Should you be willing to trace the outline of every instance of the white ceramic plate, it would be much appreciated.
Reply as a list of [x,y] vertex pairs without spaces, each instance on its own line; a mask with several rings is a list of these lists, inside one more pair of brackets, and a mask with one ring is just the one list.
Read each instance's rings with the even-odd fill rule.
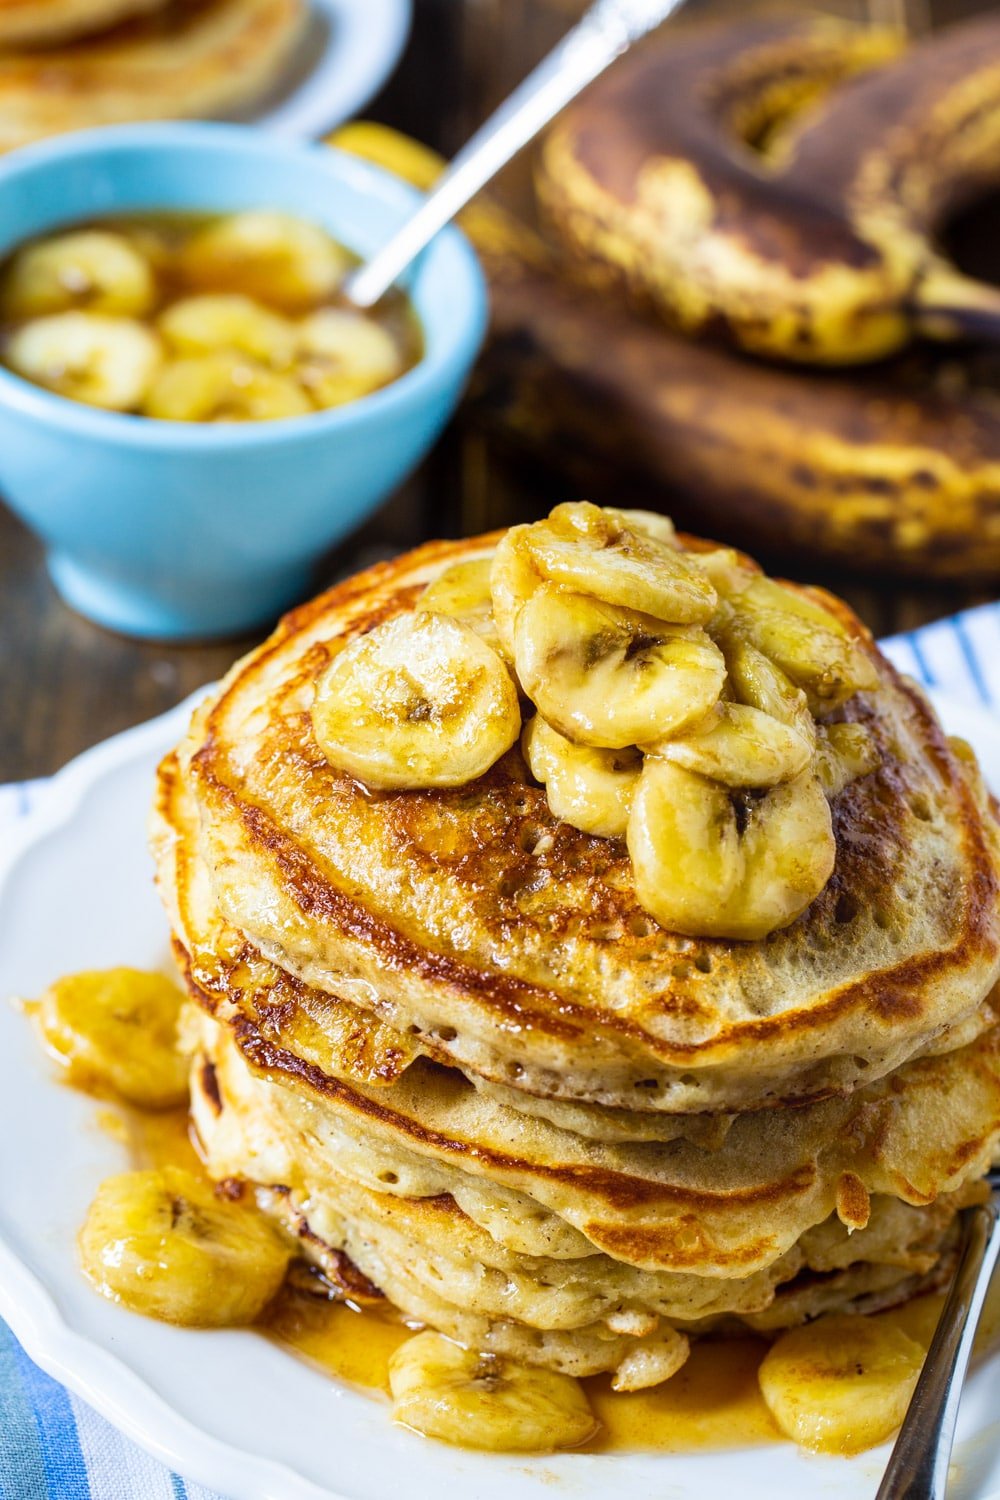
[[[789,1446],[689,1455],[573,1455],[534,1460],[472,1454],[427,1442],[391,1425],[386,1406],[322,1375],[249,1331],[194,1332],[161,1325],[112,1306],[93,1293],[75,1268],[74,1236],[100,1179],[124,1166],[123,1148],[98,1127],[95,1102],[56,1083],[23,1014],[0,1003],[0,1310],[33,1358],[146,1448],[188,1476],[239,1500],[380,1500],[396,1492],[411,1500],[608,1500],[608,1496],[756,1500],[808,1495],[824,1500],[861,1500],[875,1493],[886,1450],[848,1461],[805,1456]],[[190,706],[182,707],[90,751],[61,773],[0,854],[0,995],[35,995],[53,976],[92,966],[158,966],[166,956],[167,930],[152,884],[143,828],[156,760],[181,734]],[[950,1500],[1000,1500],[1000,1430],[996,1400],[1000,1358],[975,1373],[964,1398]],[[947,726],[974,742],[993,786],[1000,787],[1000,727],[980,712],[938,700]]]
[[401,53],[409,31],[411,16],[411,0],[309,0],[310,20],[290,68],[277,90],[249,111],[232,117],[256,124],[292,138],[315,138],[348,118],[372,98],[391,73]]

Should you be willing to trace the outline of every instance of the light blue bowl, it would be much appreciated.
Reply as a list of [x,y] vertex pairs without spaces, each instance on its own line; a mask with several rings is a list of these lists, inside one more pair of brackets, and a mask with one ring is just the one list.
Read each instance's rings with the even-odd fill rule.
[[[485,330],[486,299],[482,273],[464,237],[447,229],[424,254],[408,286],[425,337],[425,355],[416,367],[382,391],[330,412],[266,423],[202,426],[103,412],[51,394],[0,367],[0,495],[47,543],[50,574],[62,595],[77,610],[106,626],[133,635],[169,639],[202,638],[237,632],[271,619],[308,589],[314,560],[366,518],[425,454],[456,406]],[[16,152],[0,165],[0,257],[20,242],[67,223],[123,212],[274,207],[320,222],[339,240],[364,256],[378,246],[418,200],[414,191],[379,169],[330,148],[286,143],[246,128],[215,123],[116,127],[67,136]]]

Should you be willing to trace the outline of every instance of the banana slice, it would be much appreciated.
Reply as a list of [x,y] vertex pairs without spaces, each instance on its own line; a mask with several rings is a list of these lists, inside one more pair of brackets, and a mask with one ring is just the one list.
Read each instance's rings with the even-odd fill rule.
[[660,757],[647,757],[634,795],[627,836],[637,897],[641,905],[666,929],[686,935],[757,940],[792,922],[823,889],[833,870],[836,851],[829,806],[817,776],[810,770],[760,796],[735,802],[726,789]]
[[499,649],[500,643],[494,618],[490,580],[493,560],[489,557],[456,563],[446,569],[429,584],[417,602],[416,608],[456,618],[477,633],[495,649]]
[[538,714],[527,725],[522,736],[522,751],[533,776],[545,786],[548,804],[554,816],[584,832],[604,837],[623,837],[626,832],[632,798],[641,768],[641,756],[634,750],[607,751],[575,744],[557,732]]
[[881,755],[873,734],[861,723],[836,723],[821,727],[817,739],[815,768],[828,798],[833,798],[855,781],[875,771],[881,762]]
[[720,642],[726,661],[729,686],[736,700],[757,709],[794,729],[811,745],[816,745],[817,730],[805,693],[765,655],[736,632],[722,631]]
[[522,728],[517,692],[502,659],[468,626],[444,615],[421,611],[401,614],[350,641],[334,659],[318,683],[311,717],[317,741],[330,762],[372,787],[382,789],[460,786],[481,775],[514,744]]
[[765,1401],[781,1429],[798,1444],[819,1451],[853,1454],[882,1442],[898,1427],[905,1413],[924,1358],[923,1346],[889,1322],[855,1315],[826,1316],[782,1335],[768,1352],[759,1370],[760,1387]]
[[129,319],[82,312],[67,312],[31,320],[9,336],[4,351],[6,361],[17,373],[65,397],[105,409],[130,412],[140,406],[161,364],[161,346],[156,336],[140,323]]
[[394,1420],[427,1436],[460,1446],[503,1452],[542,1452],[579,1446],[595,1434],[598,1425],[579,1381],[563,1374],[469,1351],[435,1332],[425,1331],[406,1341],[393,1353],[388,1367]]
[[57,980],[41,997],[33,1011],[33,1020],[50,1052],[66,1070],[68,1081],[89,1090],[109,1092],[143,1108],[160,1109],[182,1104],[187,1098],[188,1061],[178,1046],[178,1024],[184,998],[177,986],[162,975],[122,967],[99,971],[86,971]]
[[829,611],[760,574],[732,600],[739,623],[753,643],[794,682],[805,690],[814,714],[831,712],[859,691],[875,689],[879,679],[870,659]]
[[271,1223],[250,1203],[217,1196],[211,1184],[182,1169],[170,1166],[159,1169],[129,1172],[106,1180],[99,1189],[77,1241],[82,1269],[102,1296],[148,1316],[185,1326],[218,1327],[243,1325],[254,1321],[281,1287],[290,1255]]
[[642,509],[614,509],[613,513],[620,518],[624,524],[654,539],[671,544],[675,543],[676,529],[671,519],[663,514]]
[[274,420],[305,415],[315,410],[293,378],[273,372],[245,356],[217,353],[182,358],[169,362],[154,381],[143,408],[146,415],[160,419],[189,422],[233,422]]
[[156,298],[156,283],[150,264],[126,238],[108,231],[82,230],[51,238],[24,248],[14,256],[0,289],[0,312],[5,318],[26,319],[78,308],[109,315],[138,316],[150,310]]
[[159,330],[168,344],[181,355],[194,355],[219,351],[247,355],[264,365],[287,370],[294,360],[296,337],[294,327],[289,321],[246,296],[238,294],[204,294],[178,300],[163,313],[158,322]]
[[519,610],[514,630],[514,659],[519,682],[547,721],[573,742],[611,750],[652,742],[677,733],[701,719],[717,702],[726,676],[723,656],[701,627],[664,624],[662,620],[544,583]]
[[301,311],[333,295],[350,266],[348,254],[316,225],[276,211],[247,211],[224,217],[190,237],[180,253],[180,267],[188,284],[207,290],[237,292],[289,311]]
[[530,529],[529,525],[519,525],[510,528],[501,539],[494,553],[490,576],[490,584],[495,625],[504,654],[512,661],[514,654],[514,628],[521,608],[544,581],[532,559],[528,544]]
[[399,348],[385,328],[359,313],[342,309],[326,308],[305,319],[299,327],[299,380],[320,408],[331,408],[362,397],[389,383],[402,373],[403,363]]
[[733,788],[762,788],[789,781],[806,769],[813,755],[812,739],[757,708],[733,702],[720,702],[704,719],[685,735],[645,748],[686,769]]
[[584,502],[558,505],[545,520],[530,526],[526,539],[534,565],[545,579],[613,605],[629,608],[674,623],[703,623],[710,619],[717,605],[717,592],[707,577],[676,548],[650,532],[647,523],[640,527],[629,524],[624,514]]

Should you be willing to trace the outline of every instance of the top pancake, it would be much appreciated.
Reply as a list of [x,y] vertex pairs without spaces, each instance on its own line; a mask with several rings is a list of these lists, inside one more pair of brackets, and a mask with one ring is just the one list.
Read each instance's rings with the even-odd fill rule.
[[901,681],[845,606],[824,597],[877,665],[879,689],[855,696],[842,713],[869,726],[883,755],[880,768],[833,799],[837,865],[824,891],[792,925],[757,943],[687,938],[662,930],[637,904],[625,842],[588,836],[556,821],[515,748],[475,783],[453,790],[373,793],[326,762],[314,736],[308,707],[334,643],[406,610],[445,565],[486,554],[496,538],[430,545],[352,579],[288,616],[271,639],[233,668],[216,699],[195,721],[180,760],[198,801],[201,849],[224,917],[291,973],[421,1036],[465,1069],[533,1094],[641,1110],[693,1111],[741,1109],[844,1090],[887,1073],[955,1028],[968,1036],[1000,966],[997,825],[970,758],[949,744],[918,690]]

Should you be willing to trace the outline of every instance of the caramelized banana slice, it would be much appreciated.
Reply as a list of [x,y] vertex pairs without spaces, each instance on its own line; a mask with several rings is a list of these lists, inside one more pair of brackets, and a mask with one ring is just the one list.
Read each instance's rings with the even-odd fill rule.
[[159,1109],[182,1104],[186,1099],[188,1062],[178,1047],[178,1024],[184,997],[176,985],[160,974],[121,967],[100,971],[86,971],[60,979],[47,989],[34,1010],[33,1019],[48,1049],[66,1070],[69,1081],[84,1088],[108,1091],[144,1108]]
[[599,748],[616,749],[651,742],[679,732],[703,717],[716,703],[726,677],[723,656],[701,627],[664,624],[661,620],[544,583],[518,612],[514,633],[514,658],[519,682],[547,721],[574,742]]
[[247,211],[223,217],[190,237],[180,254],[180,267],[189,285],[207,290],[237,292],[289,311],[301,311],[332,296],[349,268],[349,257],[320,227],[286,214],[269,211]]
[[806,695],[791,679],[754,646],[734,632],[722,631],[720,642],[726,661],[729,685],[736,700],[761,711],[794,729],[811,745],[815,745],[817,730]]
[[728,790],[662,758],[647,757],[635,792],[627,834],[637,897],[641,905],[666,929],[686,935],[758,940],[792,922],[823,889],[833,870],[836,851],[829,806],[817,776],[811,770],[756,797],[745,794],[736,806]]
[[626,525],[639,532],[656,540],[670,544],[675,542],[676,530],[671,519],[663,514],[642,509],[613,509],[612,513]]
[[329,761],[372,787],[382,789],[460,786],[483,774],[517,739],[521,725],[517,692],[502,659],[468,626],[444,615],[423,611],[403,613],[346,643],[319,680],[311,718],[318,743]]
[[270,370],[245,356],[217,353],[177,359],[167,364],[152,385],[143,408],[147,416],[168,420],[191,422],[233,422],[273,420],[304,415],[315,410],[294,380]]
[[416,608],[456,618],[476,632],[495,649],[499,649],[499,639],[494,618],[490,580],[493,558],[484,558],[456,563],[446,569],[429,584],[417,602]]
[[159,339],[139,322],[124,318],[80,312],[67,312],[35,319],[14,332],[7,341],[4,353],[8,363],[17,373],[65,397],[110,410],[131,411],[140,405],[162,361]]
[[807,768],[812,756],[812,741],[795,729],[757,708],[733,702],[720,702],[705,719],[684,735],[647,748],[653,753],[712,780],[736,788],[762,788],[790,780]]
[[10,319],[24,319],[76,309],[119,316],[138,316],[150,310],[156,296],[155,278],[148,262],[124,237],[108,231],[82,230],[50,238],[21,250],[14,256],[0,290],[0,313]]
[[924,1358],[924,1348],[897,1327],[879,1319],[853,1315],[827,1316],[783,1334],[768,1352],[759,1370],[760,1387],[765,1401],[782,1430],[798,1444],[814,1450],[852,1454],[880,1443],[898,1427],[905,1413]]
[[494,553],[490,576],[493,611],[497,633],[505,655],[512,660],[514,655],[514,628],[521,608],[544,581],[533,561],[528,545],[529,525],[518,525],[510,528],[501,539]]
[[166,342],[182,356],[218,352],[244,354],[263,364],[286,370],[293,362],[296,338],[294,327],[289,321],[246,296],[238,294],[205,294],[182,299],[174,303],[160,317],[158,327]]
[[199,1327],[243,1325],[254,1321],[282,1285],[290,1254],[270,1222],[251,1203],[218,1197],[211,1184],[180,1168],[128,1172],[106,1180],[99,1189],[77,1241],[82,1269],[101,1295],[134,1311],[172,1323]]
[[533,776],[545,786],[548,804],[554,816],[587,833],[605,837],[624,837],[632,799],[641,768],[641,756],[634,750],[607,751],[575,744],[557,732],[538,713],[527,725],[522,736],[522,751]]
[[815,767],[828,799],[835,797],[849,785],[876,770],[881,762],[881,756],[874,737],[864,725],[857,723],[838,723],[820,727],[817,740]]
[[527,542],[534,565],[544,578],[609,604],[628,608],[674,623],[703,623],[712,617],[717,601],[717,594],[708,577],[671,544],[651,534],[646,521],[640,528],[628,523],[624,513],[602,509],[586,502],[557,505],[548,518],[529,527]]
[[879,681],[873,663],[830,612],[764,576],[758,576],[732,600],[739,623],[755,646],[806,692],[814,714],[829,712],[844,703],[858,691],[875,689]]
[[326,308],[304,320],[298,331],[299,379],[319,408],[331,408],[362,397],[389,383],[402,373],[402,358],[395,342],[385,329],[359,313],[344,309]]
[[389,1368],[394,1420],[423,1434],[456,1445],[502,1452],[542,1452],[575,1447],[591,1438],[598,1426],[579,1381],[563,1374],[469,1351],[435,1332],[425,1331],[406,1341],[392,1355]]

